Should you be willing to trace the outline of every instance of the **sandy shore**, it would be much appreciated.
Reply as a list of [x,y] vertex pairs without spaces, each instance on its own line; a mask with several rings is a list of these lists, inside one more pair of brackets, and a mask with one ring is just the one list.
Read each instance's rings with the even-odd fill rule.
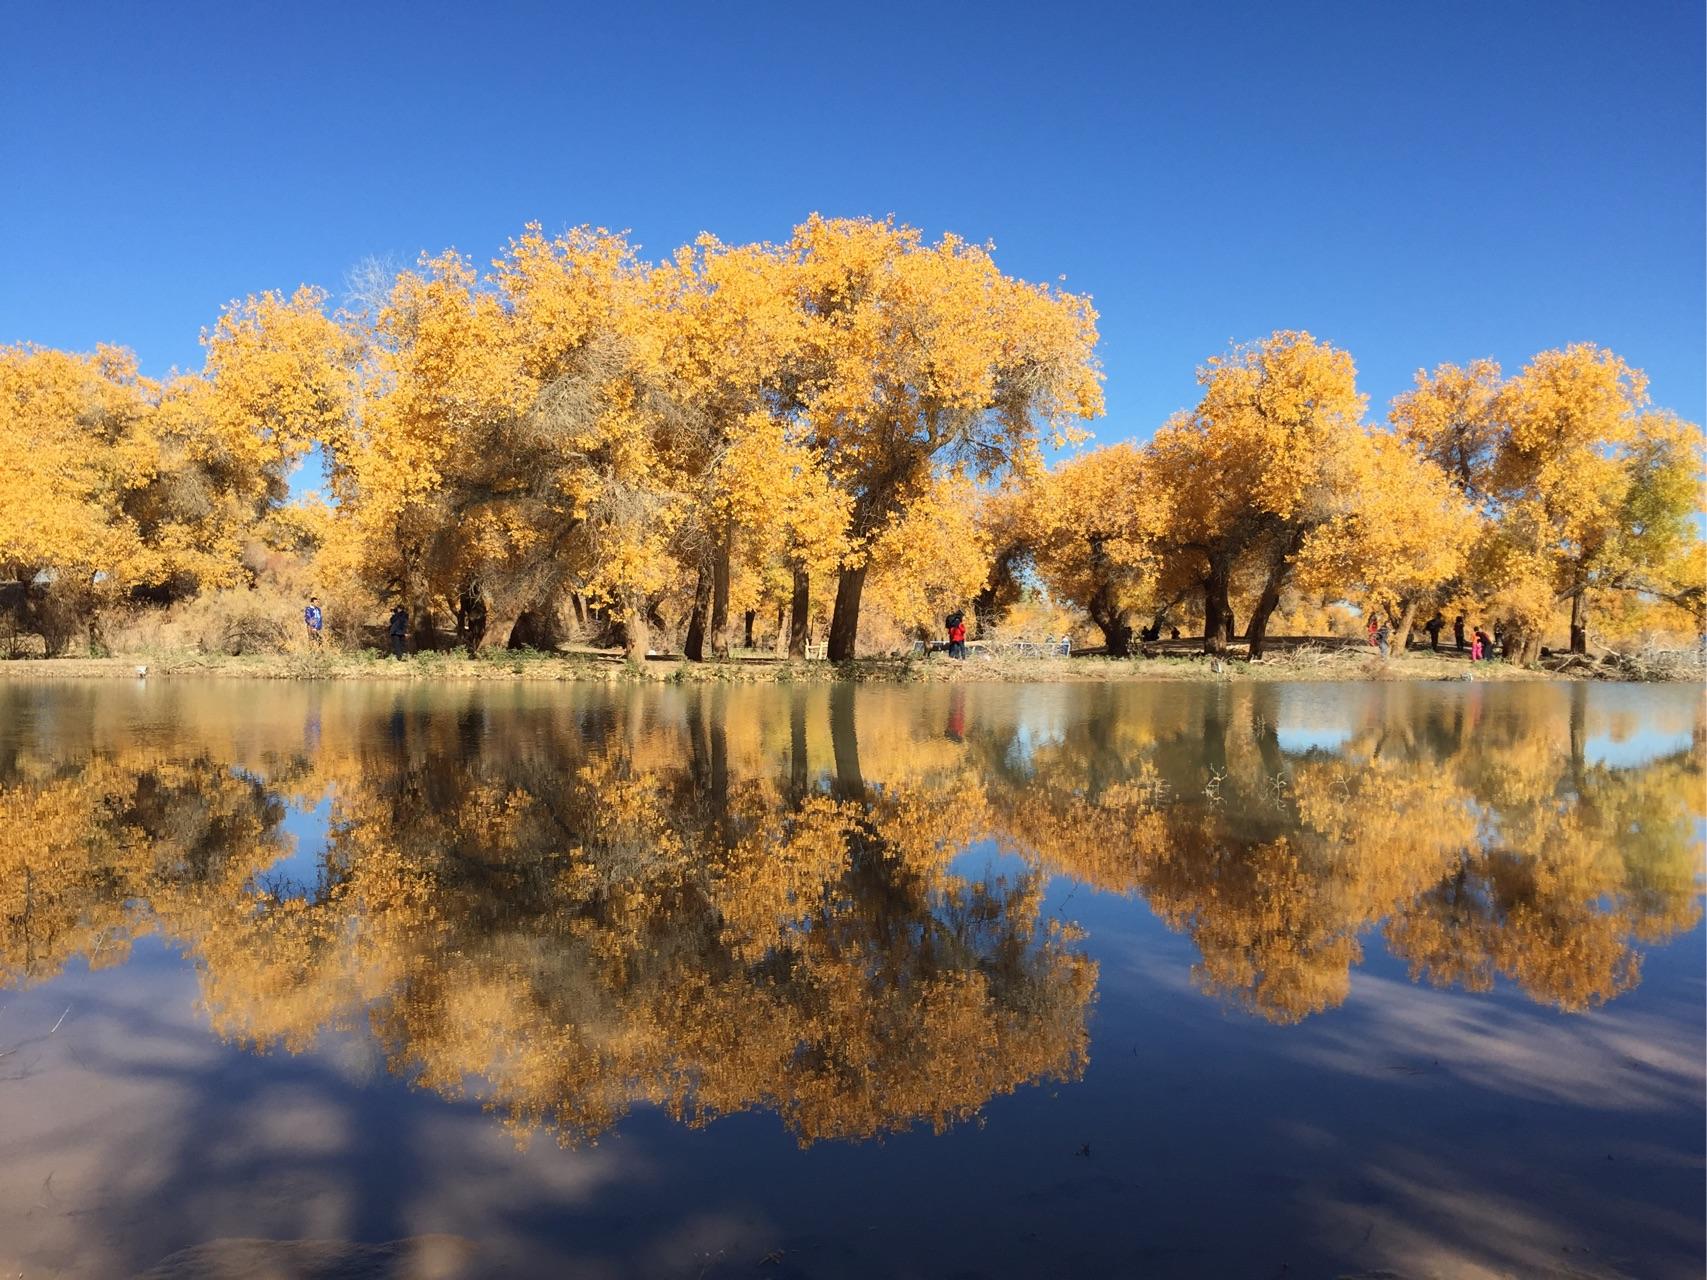
[[18,659],[0,662],[0,679],[135,679],[143,667],[147,678],[230,677],[298,680],[471,681],[619,682],[642,681],[814,682],[839,679],[906,682],[1223,681],[1568,680],[1582,677],[1417,651],[1385,661],[1365,650],[1341,649],[1285,653],[1252,663],[1239,656],[1216,660],[1202,655],[1172,655],[1147,658],[973,656],[962,662],[942,656],[864,659],[846,664],[750,658],[696,664],[672,657],[652,658],[642,665],[627,664],[619,654],[579,653],[552,654],[495,652],[471,658],[459,653],[425,653],[398,661],[367,653],[212,656],[193,653],[157,653],[104,658]]

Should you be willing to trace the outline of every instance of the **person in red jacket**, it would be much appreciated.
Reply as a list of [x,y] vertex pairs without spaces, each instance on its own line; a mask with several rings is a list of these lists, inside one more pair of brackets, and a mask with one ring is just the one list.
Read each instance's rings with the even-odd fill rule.
[[955,609],[945,620],[947,627],[949,646],[949,657],[964,660],[966,656],[965,640],[966,632],[963,612]]

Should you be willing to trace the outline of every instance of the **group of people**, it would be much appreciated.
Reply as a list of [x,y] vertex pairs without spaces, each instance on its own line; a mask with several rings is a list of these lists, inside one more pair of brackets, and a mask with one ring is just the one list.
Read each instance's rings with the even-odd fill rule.
[[[1458,651],[1467,651],[1472,661],[1492,660],[1498,656],[1499,645],[1502,638],[1497,627],[1491,635],[1480,626],[1471,627],[1468,641],[1466,637],[1466,618],[1461,614],[1455,616],[1453,623],[1454,641]],[[1444,626],[1444,619],[1437,613],[1427,625],[1431,638],[1431,648],[1437,650],[1439,633]]]
[[[1452,625],[1455,645],[1459,652],[1468,652],[1471,661],[1491,660],[1497,657],[1502,638],[1497,627],[1491,635],[1480,626],[1471,627],[1467,637],[1465,616],[1460,614],[1455,616]],[[1370,644],[1380,649],[1383,657],[1388,656],[1388,625],[1372,616],[1367,623]],[[1447,625],[1441,613],[1437,613],[1423,626],[1429,637],[1431,651],[1438,652],[1440,648],[1440,635]]]
[[[401,661],[405,655],[408,626],[408,613],[400,602],[392,612],[388,621],[387,631],[391,655]],[[304,611],[304,624],[310,644],[316,649],[322,648],[323,643],[324,615],[316,596],[310,596]]]
[[[1499,638],[1498,634],[1490,636],[1481,627],[1475,627],[1469,645],[1470,658],[1474,661],[1493,660],[1498,656]],[[1459,641],[1460,648],[1464,647],[1463,642]]]

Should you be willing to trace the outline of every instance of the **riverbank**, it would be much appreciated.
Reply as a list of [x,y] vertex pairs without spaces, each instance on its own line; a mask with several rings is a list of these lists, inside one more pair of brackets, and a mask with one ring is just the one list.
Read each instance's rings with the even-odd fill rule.
[[975,656],[961,662],[942,656],[864,659],[846,664],[751,658],[695,663],[668,656],[630,665],[615,653],[577,652],[554,654],[497,651],[472,658],[462,653],[424,653],[397,661],[370,652],[227,656],[169,652],[105,658],[14,659],[0,662],[0,679],[137,679],[140,670],[149,678],[230,677],[291,680],[623,682],[815,682],[837,680],[904,682],[1293,681],[1585,680],[1584,673],[1523,669],[1501,662],[1472,663],[1458,656],[1416,652],[1386,660],[1365,651],[1303,649],[1252,662],[1240,658],[1214,659],[1201,655],[1171,655],[1146,658]]

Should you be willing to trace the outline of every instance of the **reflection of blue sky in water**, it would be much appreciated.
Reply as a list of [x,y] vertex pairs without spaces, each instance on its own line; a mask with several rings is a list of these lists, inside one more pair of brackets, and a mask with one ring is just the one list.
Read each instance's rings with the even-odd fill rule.
[[1033,756],[1040,748],[1060,743],[1064,737],[1063,730],[1058,726],[1037,727],[1023,722],[1016,729],[1007,751],[1007,763],[1012,767],[1029,770]]
[[1584,757],[1589,764],[1613,767],[1634,767],[1688,750],[1691,744],[1691,735],[1688,731],[1674,732],[1639,730],[1622,738],[1609,734],[1590,735],[1584,745]]
[[[67,1276],[132,1274],[174,1249],[224,1237],[380,1241],[431,1230],[476,1240],[504,1273],[734,1277],[784,1273],[836,1280],[868,1275],[1567,1275],[1699,1277],[1704,927],[1642,948],[1641,983],[1593,1012],[1569,1015],[1540,1004],[1503,973],[1485,993],[1417,982],[1377,917],[1351,919],[1358,949],[1345,1002],[1294,1025],[1269,1024],[1206,992],[1190,921],[1164,921],[1141,892],[1098,888],[1046,863],[1041,916],[1083,929],[1067,943],[1099,966],[1085,1075],[994,1093],[973,1122],[805,1149],[762,1107],[696,1128],[643,1101],[596,1146],[521,1145],[483,1109],[479,1079],[461,1096],[421,1088],[395,1025],[368,1019],[407,983],[437,983],[440,973],[368,970],[340,949],[302,991],[350,991],[349,1012],[303,1052],[255,1053],[210,1031],[207,998],[247,994],[255,984],[202,985],[203,954],[176,937],[141,938],[118,965],[110,943],[99,971],[74,958],[57,978],[0,993],[0,1232],[0,1275],[50,1273],[34,1259],[68,1260]],[[1181,782],[1202,778],[1198,743],[1207,725],[1239,744],[1255,725],[1273,727],[1292,767],[1306,752],[1363,754],[1386,728],[1393,762],[1437,762],[1443,724],[1470,754],[1544,727],[1561,754],[1573,710],[1588,759],[1630,777],[1690,745],[1697,688],[1510,686],[1086,687],[859,690],[868,787],[902,786],[884,766],[890,746],[928,739],[927,768],[946,760],[987,769],[977,751],[1004,732],[1019,786],[1117,785],[1140,760],[1183,752]],[[164,684],[88,702],[163,749],[227,751],[241,777],[292,764],[300,739],[348,742],[388,756],[450,714],[456,731],[422,738],[430,755],[491,742],[490,767],[556,766],[546,712],[591,741],[603,731],[589,709],[664,735],[685,731],[685,693],[537,688],[458,690],[264,687],[254,723],[284,725],[276,735],[198,726],[233,701],[218,689]],[[296,897],[320,884],[330,801],[283,810],[281,855],[254,883]],[[22,709],[0,717],[0,739],[76,740],[75,690],[0,690]],[[787,698],[767,690],[730,690],[728,715],[780,718],[731,761],[735,777],[780,770]],[[505,918],[493,942],[549,998],[569,943]],[[970,885],[1010,886],[1038,864],[987,838],[958,849],[947,870]],[[824,691],[812,690],[810,778],[828,791],[834,776]],[[453,1010],[455,1028],[500,1025],[499,991],[481,985]],[[985,920],[935,898],[931,910],[978,942]],[[1290,813],[1269,805],[1252,814],[1253,830],[1292,831]],[[257,968],[289,979],[299,954],[284,948]],[[1236,865],[1245,837],[1235,829],[1208,851]],[[244,1026],[242,1003],[216,1003],[220,1027]],[[301,993],[286,983],[254,996],[285,1007]],[[1210,811],[1196,786],[1169,802]],[[947,725],[965,736],[964,756],[940,741]]]
[[318,884],[322,871],[322,860],[326,852],[331,800],[329,794],[308,810],[289,804],[280,825],[281,829],[292,841],[292,849],[257,877],[257,885],[287,897],[303,897]]
[[1346,744],[1352,736],[1350,729],[1314,729],[1281,727],[1277,729],[1276,735],[1280,749],[1290,754],[1303,754],[1313,750],[1336,752]]
[[970,843],[949,862],[948,870],[950,875],[972,882],[988,882],[996,880],[1014,881],[1029,873],[1032,868],[1026,858],[1014,853],[1005,853],[999,850],[995,841],[986,839]]
[[[1588,765],[1633,769],[1689,750],[1701,692],[1700,685],[1678,685],[1661,690],[1645,685],[1595,685],[1591,693],[1585,686],[1528,686],[1508,689],[1489,704],[1490,712],[1507,703],[1546,700],[1559,704],[1553,714],[1568,714],[1571,703],[1582,700],[1587,722],[1583,750]],[[1355,736],[1360,725],[1389,715],[1390,703],[1410,693],[1371,685],[1354,686],[1326,683],[1286,686],[1272,693],[1277,741],[1288,755],[1317,751],[1340,753]],[[1486,698],[1485,689],[1470,696]]]

